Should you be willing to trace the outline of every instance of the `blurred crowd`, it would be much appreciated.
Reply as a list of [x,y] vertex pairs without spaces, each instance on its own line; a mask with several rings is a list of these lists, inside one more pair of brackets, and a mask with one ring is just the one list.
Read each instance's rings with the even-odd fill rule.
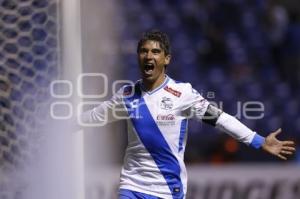
[[[291,138],[299,143],[300,137],[300,19],[300,1],[296,0],[190,0],[183,1],[179,0],[157,0],[149,1],[129,0],[123,3],[121,9],[123,15],[122,22],[123,26],[119,28],[122,33],[122,59],[124,66],[124,72],[127,78],[134,80],[140,78],[136,58],[136,44],[138,39],[143,31],[156,28],[168,33],[171,39],[172,53],[172,61],[168,68],[168,74],[174,79],[191,82],[194,87],[205,97],[214,102],[227,112],[236,116],[249,127],[264,136],[280,127],[284,133],[278,138]],[[263,162],[276,161],[276,159],[265,154],[259,153],[240,144],[226,135],[204,124],[191,121],[189,125],[189,137],[186,155],[186,160],[191,163],[205,162],[220,163],[242,161],[254,161]],[[243,105],[248,102],[259,102],[263,104],[264,111],[261,119],[251,119],[243,114]],[[290,160],[300,162],[300,157],[296,156]]]

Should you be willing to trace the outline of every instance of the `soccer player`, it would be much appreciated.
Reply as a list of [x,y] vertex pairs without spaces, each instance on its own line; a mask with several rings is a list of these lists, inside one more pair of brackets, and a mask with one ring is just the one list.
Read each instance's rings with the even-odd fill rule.
[[286,160],[287,156],[292,154],[295,150],[293,141],[280,141],[275,137],[282,131],[280,129],[264,138],[241,123],[234,117],[213,106],[196,91],[192,88],[191,84],[179,82],[173,79],[166,74],[166,68],[171,59],[169,39],[167,35],[159,31],[150,31],[144,33],[138,44],[137,49],[138,59],[141,75],[141,79],[136,82],[134,86],[124,86],[109,100],[91,110],[84,113],[81,117],[82,122],[87,123],[103,123],[115,121],[121,119],[127,119],[128,127],[128,144],[120,179],[119,199],[156,199],[160,198],[167,199],[181,199],[185,198],[187,187],[187,175],[184,160],[184,154],[187,136],[187,123],[188,119],[193,118],[200,120],[218,128],[241,142],[255,148],[261,148],[267,152],[280,158]]

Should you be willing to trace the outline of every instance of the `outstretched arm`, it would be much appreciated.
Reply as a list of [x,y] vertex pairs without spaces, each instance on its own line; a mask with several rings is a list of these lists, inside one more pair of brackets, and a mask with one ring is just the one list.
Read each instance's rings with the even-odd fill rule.
[[187,108],[182,112],[186,115],[191,116],[197,119],[216,127],[222,131],[228,134],[233,137],[237,140],[251,146],[256,149],[261,148],[265,151],[282,159],[286,160],[288,155],[292,155],[296,151],[294,145],[294,141],[280,141],[275,137],[281,132],[281,128],[265,137],[260,136],[259,134],[253,131],[243,124],[236,118],[224,112],[211,104],[200,95],[196,90],[192,89],[191,95],[189,95],[185,101],[187,102]]
[[261,148],[265,151],[282,159],[287,161],[287,156],[293,154],[296,150],[294,146],[294,141],[279,141],[276,137],[281,131],[281,129],[271,133],[265,138],[261,136],[247,127],[235,118],[232,116],[211,105],[209,105],[202,119],[203,121],[212,125],[227,133],[236,139],[255,148]]
[[292,155],[296,150],[294,146],[294,142],[292,141],[281,141],[276,138],[277,135],[282,132],[281,128],[271,133],[265,138],[265,141],[262,146],[262,149],[267,152],[280,158],[284,160],[287,160],[287,156],[290,155]]

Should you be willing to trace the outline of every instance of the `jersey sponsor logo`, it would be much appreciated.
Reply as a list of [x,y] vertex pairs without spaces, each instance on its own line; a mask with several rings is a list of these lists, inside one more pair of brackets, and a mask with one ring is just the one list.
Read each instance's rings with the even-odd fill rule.
[[171,99],[172,98],[164,97],[163,97],[160,103],[160,108],[165,110],[169,110],[173,108],[173,103]]
[[171,114],[158,114],[156,118],[156,121],[158,125],[163,126],[168,126],[175,125],[175,115]]
[[173,114],[169,114],[165,115],[160,114],[158,115],[157,116],[157,120],[160,121],[170,121],[175,120],[175,116]]
[[182,93],[181,92],[174,89],[170,87],[166,86],[165,85],[164,90],[165,90],[170,93],[177,97],[180,97]]

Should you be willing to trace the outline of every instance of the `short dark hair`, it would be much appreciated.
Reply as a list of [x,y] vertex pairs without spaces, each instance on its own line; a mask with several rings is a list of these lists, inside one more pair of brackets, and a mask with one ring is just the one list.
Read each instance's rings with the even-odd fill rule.
[[159,42],[161,46],[160,46],[164,51],[166,55],[170,55],[171,53],[170,42],[167,34],[159,30],[153,29],[155,30],[149,30],[151,31],[144,32],[141,38],[138,43],[137,50],[138,53],[140,48],[146,41],[150,40],[157,41]]

